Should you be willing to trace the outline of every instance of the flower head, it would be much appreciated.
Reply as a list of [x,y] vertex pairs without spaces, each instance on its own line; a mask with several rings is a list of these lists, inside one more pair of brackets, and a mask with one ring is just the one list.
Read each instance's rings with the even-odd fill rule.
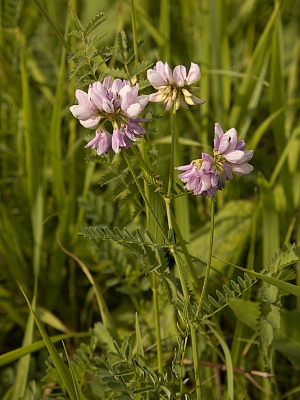
[[[120,148],[127,148],[131,146],[133,141],[142,136],[145,132],[140,123],[146,121],[138,117],[148,103],[148,95],[138,95],[139,88],[138,84],[132,87],[129,81],[118,79],[113,80],[111,77],[106,77],[102,83],[97,81],[88,86],[88,94],[81,90],[76,90],[75,95],[78,101],[78,105],[74,105],[69,108],[71,112],[79,121],[84,127],[91,129],[97,128],[95,138],[86,145],[86,147],[91,147],[96,149],[98,155],[111,151],[119,152]],[[112,133],[109,133],[106,128],[106,124],[110,124]]]
[[178,175],[178,178],[182,180],[185,184],[184,188],[192,192],[196,195],[201,195],[205,196],[212,197],[218,189],[218,178],[215,170],[213,166],[213,158],[208,154],[202,152],[202,159],[194,160],[189,164],[184,166],[176,167],[177,171],[178,170],[186,171]]
[[177,111],[181,105],[184,108],[188,108],[187,104],[190,105],[195,105],[204,103],[204,101],[195,96],[191,92],[196,88],[192,88],[189,86],[196,82],[200,79],[200,68],[196,63],[191,63],[188,75],[185,66],[181,65],[176,66],[172,71],[167,62],[165,64],[161,61],[156,63],[153,69],[149,69],[147,72],[147,77],[151,85],[158,90],[157,92],[149,95],[149,101],[160,103],[166,103],[166,111],[170,110],[174,103]]
[[215,126],[214,147],[213,152],[215,157],[212,157],[208,154],[202,152],[202,158],[193,161],[188,165],[176,167],[175,169],[185,171],[177,176],[185,184],[184,188],[192,192],[196,195],[200,195],[209,197],[213,197],[217,190],[222,190],[225,186],[224,181],[233,179],[233,173],[240,175],[248,174],[253,171],[253,166],[247,163],[253,156],[253,150],[245,151],[246,143],[242,140],[237,142],[237,131],[233,128],[229,129],[225,134],[217,122]]
[[[230,168],[235,174],[240,175],[248,174],[253,171],[254,167],[246,162],[253,158],[254,150],[244,151],[246,145],[245,140],[237,141],[237,132],[235,128],[230,129],[224,133],[220,125],[216,122],[215,126],[214,149],[214,154],[216,159],[218,159],[218,162],[225,163],[225,165],[230,166]],[[227,177],[227,179],[233,179],[231,178]]]

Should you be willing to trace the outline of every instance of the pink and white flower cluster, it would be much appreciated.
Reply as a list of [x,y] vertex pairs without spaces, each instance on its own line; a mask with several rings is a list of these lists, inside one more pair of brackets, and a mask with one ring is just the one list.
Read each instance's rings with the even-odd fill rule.
[[191,93],[195,88],[189,87],[191,85],[199,80],[201,75],[199,66],[192,62],[188,74],[185,66],[181,65],[177,66],[172,70],[166,61],[165,65],[162,61],[156,63],[153,69],[149,69],[147,72],[147,77],[151,85],[158,90],[157,92],[149,95],[149,102],[166,103],[166,111],[169,111],[175,103],[175,108],[177,111],[181,105],[184,108],[188,108],[187,104],[190,105],[196,105],[204,103],[204,101],[195,96]]
[[[81,90],[76,90],[75,95],[78,101],[78,105],[74,105],[70,107],[71,113],[77,118],[84,127],[91,129],[96,129],[96,136],[84,147],[91,147],[96,149],[98,156],[113,150],[117,154],[121,148],[127,148],[131,147],[133,141],[145,134],[145,130],[140,124],[145,119],[140,119],[139,115],[148,103],[148,95],[138,95],[139,88],[138,84],[132,87],[129,81],[118,79],[113,80],[111,77],[106,77],[102,83],[97,81],[90,85],[87,93]],[[112,126],[111,133],[105,128],[108,123]]]
[[233,179],[232,173],[239,175],[243,175],[248,174],[253,171],[254,167],[247,162],[253,158],[253,150],[245,151],[246,144],[244,140],[237,141],[237,132],[235,128],[230,129],[224,133],[220,125],[216,122],[215,126],[214,147],[213,151],[214,157],[206,153],[202,153],[202,158],[193,161],[187,165],[176,167],[176,170],[185,171],[177,176],[185,184],[184,188],[192,192],[196,195],[206,196],[212,198],[217,190],[222,190],[224,187],[224,180],[229,180]]

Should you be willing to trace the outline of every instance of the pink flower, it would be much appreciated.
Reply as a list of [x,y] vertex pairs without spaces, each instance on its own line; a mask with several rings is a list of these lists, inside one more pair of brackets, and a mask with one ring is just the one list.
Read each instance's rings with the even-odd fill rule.
[[111,143],[112,145],[112,135],[106,131],[102,130],[98,130],[97,129],[95,138],[88,143],[85,147],[86,148],[90,147],[97,150],[96,151],[97,155],[102,155],[109,152],[112,148]]
[[125,115],[129,118],[133,119],[138,118],[139,115],[148,103],[148,96],[146,95],[138,96],[139,87],[137,83],[132,89],[129,85],[124,86],[119,93],[121,100],[121,108]]
[[78,101],[78,105],[74,105],[70,107],[70,111],[75,117],[79,119],[80,123],[86,128],[93,129],[97,127],[99,123],[99,117],[97,113],[96,114],[96,109],[90,99],[87,93],[86,93],[81,90],[76,90],[75,95]]
[[217,122],[215,125],[214,152],[215,156],[221,155],[226,160],[225,164],[229,165],[232,171],[233,172],[238,175],[242,175],[251,173],[254,167],[246,162],[253,158],[254,150],[244,151],[246,144],[243,140],[237,142],[237,132],[235,128],[230,129],[224,133],[220,125]]
[[238,175],[242,175],[247,174],[253,171],[253,166],[247,163],[253,156],[253,150],[245,151],[246,143],[242,140],[237,142],[237,131],[233,128],[229,129],[225,134],[219,124],[215,123],[214,147],[213,152],[215,157],[212,157],[208,154],[202,152],[202,158],[192,161],[190,164],[174,168],[185,172],[178,175],[178,177],[185,184],[184,188],[192,192],[196,195],[200,195],[209,197],[213,197],[217,190],[222,190],[224,187],[224,181],[233,179],[232,172]]
[[[84,127],[92,129],[99,127],[93,140],[88,143],[86,147],[96,148],[98,156],[112,150],[119,153],[120,148],[127,148],[131,146],[133,141],[142,136],[146,132],[139,123],[147,121],[144,119],[140,119],[138,115],[143,111],[149,100],[147,95],[138,95],[139,87],[137,83],[134,87],[130,87],[130,81],[118,79],[113,80],[111,77],[106,77],[102,83],[97,81],[90,85],[89,84],[88,93],[77,89],[75,94],[79,104],[70,107],[71,113],[77,118]],[[105,129],[105,124],[111,124],[113,133],[111,134]]]
[[186,171],[178,175],[178,178],[182,180],[185,184],[184,188],[192,192],[196,195],[206,196],[211,198],[219,188],[219,179],[215,169],[213,166],[213,158],[208,154],[202,152],[202,159],[194,160],[190,164],[183,166],[177,167],[174,169]]
[[166,111],[169,111],[175,102],[175,109],[178,110],[180,105],[184,108],[188,108],[187,105],[195,105],[204,103],[204,101],[195,96],[191,92],[196,88],[191,88],[190,85],[196,82],[200,79],[200,68],[196,63],[191,63],[188,75],[185,66],[181,65],[175,66],[173,72],[166,61],[165,65],[162,61],[158,61],[154,67],[155,68],[147,70],[147,77],[150,83],[158,92],[149,95],[149,101],[160,103],[166,103]]

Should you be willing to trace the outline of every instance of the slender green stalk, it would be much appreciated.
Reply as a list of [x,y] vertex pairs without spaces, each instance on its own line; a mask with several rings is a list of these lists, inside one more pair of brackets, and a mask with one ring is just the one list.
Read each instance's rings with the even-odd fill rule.
[[185,258],[188,269],[190,274],[193,279],[195,285],[196,285],[197,289],[200,289],[200,282],[197,273],[195,269],[190,255],[185,242],[182,236],[176,220],[172,211],[171,209],[170,212],[172,220],[172,226],[177,239],[183,254]]
[[204,298],[206,291],[209,279],[209,275],[211,266],[212,252],[213,248],[214,232],[214,226],[215,206],[215,201],[213,197],[211,200],[211,211],[210,232],[209,252],[207,262],[203,286],[200,298],[197,309],[197,314],[200,312]]
[[156,343],[157,355],[157,362],[158,372],[162,375],[163,369],[162,344],[161,335],[160,313],[159,306],[158,285],[158,277],[156,276],[154,272],[150,274],[151,283],[151,287],[153,295],[154,316],[155,320]]
[[[171,204],[170,197],[172,189],[173,184],[174,170],[174,165],[175,153],[178,148],[178,139],[176,135],[176,115],[175,102],[173,112],[171,115],[171,132],[172,138],[171,145],[171,149],[170,168],[167,197],[165,197],[165,201],[167,216],[169,231],[171,233],[171,237],[170,250],[173,255],[178,272],[184,297],[184,303],[187,314],[190,307],[189,295],[186,280],[182,263],[177,251],[176,244],[174,236],[174,230],[173,226]],[[192,353],[193,355],[194,371],[196,391],[196,399],[199,400],[202,398],[201,391],[201,380],[199,364],[198,349],[196,331],[195,325],[188,322],[191,334]]]
[[174,103],[173,110],[174,111],[170,113],[171,123],[171,144],[170,163],[169,178],[168,185],[168,189],[167,193],[169,197],[170,196],[172,189],[174,173],[174,166],[175,148],[177,144],[176,129],[176,114],[175,101]]
[[[177,252],[175,240],[173,234],[170,245],[170,250],[174,258],[176,265],[177,266],[180,279],[184,297],[186,309],[188,308],[189,300],[189,296],[185,278],[184,273],[184,272],[181,260]],[[168,223],[169,231],[173,233],[173,228],[171,215],[170,200],[167,198],[165,198],[166,207]]]
[[[198,349],[196,331],[196,329],[193,323],[189,323],[190,330],[191,334],[191,339],[193,359],[194,367],[194,371],[196,390],[196,399],[199,400],[201,399],[201,380],[199,364]],[[182,263],[180,258],[177,252],[176,245],[175,241],[172,235],[171,251],[174,257],[175,263],[177,267],[184,297],[184,302],[187,313],[190,305],[188,289],[186,283],[186,279],[184,275],[184,271]],[[172,219],[171,215],[170,200],[165,198],[167,214],[169,230],[173,231]]]
[[193,357],[194,371],[195,380],[196,392],[196,400],[202,400],[201,383],[200,366],[199,359],[197,341],[196,328],[195,326],[192,322],[190,325],[191,336],[192,350]]
[[141,186],[135,173],[128,159],[128,156],[123,152],[125,160],[132,175],[136,185],[144,201],[146,206],[153,217],[156,223],[159,230],[167,243],[169,242],[168,238],[166,234],[151,205],[144,191]]
[[[156,195],[154,198],[153,193],[150,193],[148,182],[144,179],[144,191],[140,184],[133,168],[131,165],[127,155],[123,151],[124,158],[126,162],[137,187],[144,201],[146,209],[147,225],[147,229],[149,229],[157,242],[163,238],[168,242],[168,237],[166,235],[155,211],[159,208],[157,203],[158,199]],[[159,374],[163,372],[162,344],[161,337],[160,312],[159,307],[158,285],[159,286],[158,278],[155,273],[151,273],[150,277],[153,296],[153,301],[155,325],[157,354],[157,366]],[[136,149],[133,151],[135,155],[138,155],[138,159],[141,161],[140,155]],[[141,166],[148,169],[143,160]]]

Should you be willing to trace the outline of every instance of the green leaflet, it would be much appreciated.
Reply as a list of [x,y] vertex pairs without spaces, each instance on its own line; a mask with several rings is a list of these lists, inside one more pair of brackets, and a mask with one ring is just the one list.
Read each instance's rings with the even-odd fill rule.
[[[288,266],[295,263],[300,261],[300,246],[296,246],[293,244],[289,244],[280,249],[276,254],[271,260],[270,265],[271,265],[271,269],[276,275]],[[263,273],[256,272],[225,261],[215,256],[215,258],[231,265],[235,268],[245,272],[264,282],[268,283],[275,286],[280,289],[288,293],[296,296],[300,296],[300,286],[295,285],[284,281],[273,276],[268,275]]]

